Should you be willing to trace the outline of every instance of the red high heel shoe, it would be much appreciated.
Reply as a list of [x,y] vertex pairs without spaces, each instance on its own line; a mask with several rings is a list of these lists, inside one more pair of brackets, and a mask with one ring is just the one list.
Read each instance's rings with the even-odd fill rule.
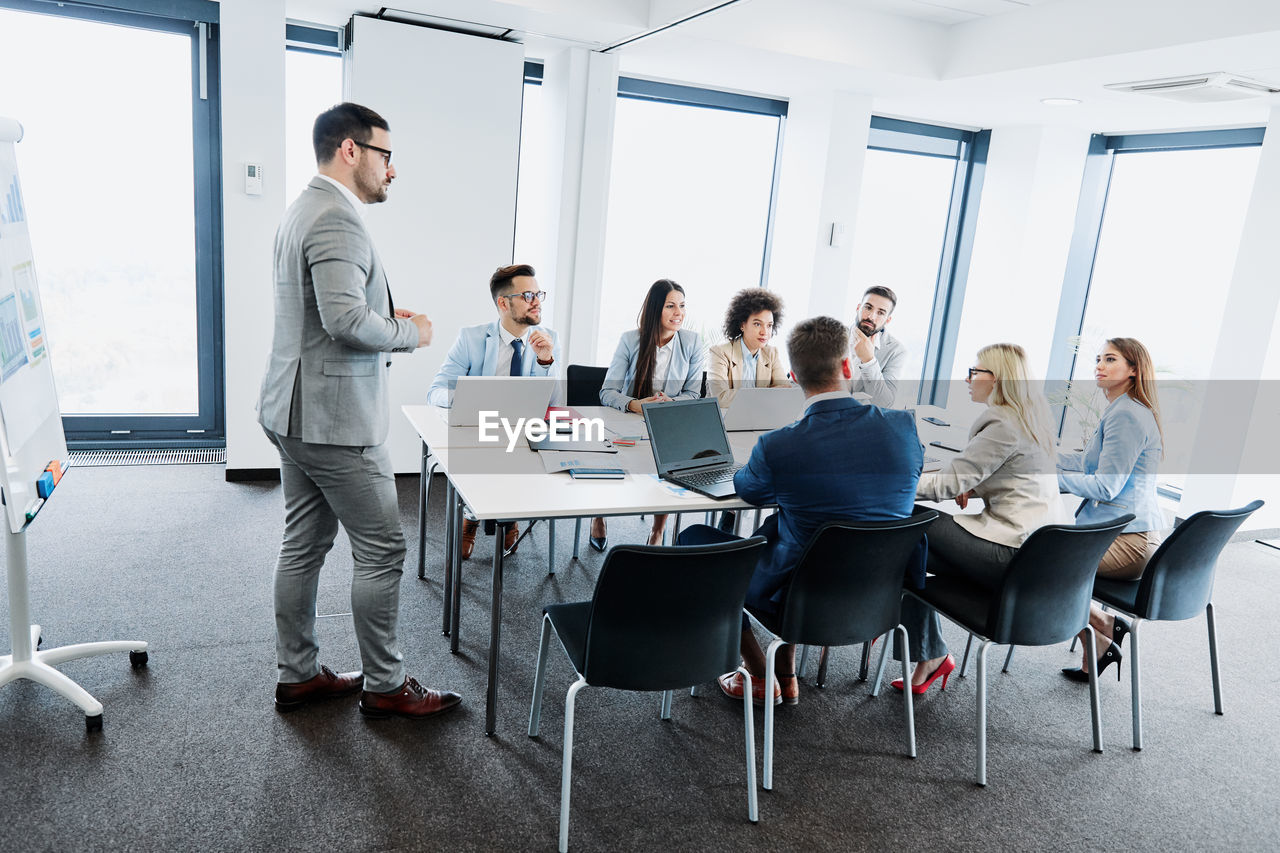
[[[924,694],[935,680],[940,677],[942,678],[941,690],[945,690],[949,675],[957,668],[954,659],[950,654],[945,658],[923,683],[916,685],[912,685],[912,693],[918,695]],[[891,686],[900,691],[904,688],[902,679],[891,681]]]

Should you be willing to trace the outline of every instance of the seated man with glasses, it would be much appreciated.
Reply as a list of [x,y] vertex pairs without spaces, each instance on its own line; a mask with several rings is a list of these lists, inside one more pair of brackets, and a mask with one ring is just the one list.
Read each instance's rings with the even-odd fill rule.
[[[540,325],[542,305],[548,293],[538,289],[534,268],[526,263],[497,268],[491,277],[489,287],[499,318],[489,323],[462,328],[428,391],[427,402],[432,405],[450,408],[456,379],[461,376],[554,376],[559,347],[555,332]],[[478,523],[467,517],[463,523],[461,554],[467,560],[473,552]],[[505,533],[504,547],[510,552],[518,539],[518,526],[512,522]]]

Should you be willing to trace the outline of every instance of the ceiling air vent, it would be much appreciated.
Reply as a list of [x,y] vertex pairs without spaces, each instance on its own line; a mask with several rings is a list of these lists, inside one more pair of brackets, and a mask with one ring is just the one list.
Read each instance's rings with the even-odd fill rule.
[[1270,95],[1280,92],[1280,87],[1241,75],[1224,72],[1211,73],[1105,85],[1109,90],[1150,95],[1187,103],[1204,103],[1236,100]]

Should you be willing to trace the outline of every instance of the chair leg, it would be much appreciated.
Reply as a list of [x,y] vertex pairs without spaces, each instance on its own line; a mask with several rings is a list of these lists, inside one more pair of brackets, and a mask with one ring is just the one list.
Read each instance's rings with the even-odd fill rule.
[[671,712],[673,695],[673,691],[667,690],[662,693],[660,708],[660,719],[668,721],[671,717]]
[[745,753],[747,773],[748,803],[748,816],[751,823],[758,823],[758,796],[756,780],[755,738],[754,729],[754,711],[752,697],[753,690],[752,677],[745,667],[740,667],[738,671],[743,674],[744,682],[744,719]]
[[810,648],[807,644],[800,647],[800,657],[796,674],[798,678],[804,678],[807,674],[807,667]]
[[820,648],[818,670],[816,680],[816,686],[820,688],[825,688],[828,671],[828,667],[831,655],[831,648],[827,646]]
[[966,677],[967,667],[969,660],[971,647],[974,639],[974,634],[970,633],[966,642],[965,650],[963,656],[959,674],[961,678]]
[[1206,607],[1206,613],[1209,642],[1209,647],[1215,710],[1215,714],[1223,716],[1223,709],[1221,691],[1215,620],[1213,603],[1209,602]]
[[528,731],[528,737],[538,737],[540,729],[540,715],[545,685],[546,663],[552,626],[550,619],[544,615],[539,646]]
[[[976,781],[979,786],[986,786],[986,659],[987,651],[993,642],[983,639],[980,644],[976,654],[977,681],[976,714],[977,753],[976,766]],[[910,682],[904,681],[904,685]]]
[[[905,653],[901,662],[901,668],[903,684],[909,688],[903,690],[904,707],[907,735],[908,756],[914,759],[917,755],[914,723],[913,692],[909,687],[911,684],[908,657]],[[901,623],[897,628],[902,649],[907,649],[909,640],[907,629]],[[882,675],[885,664],[887,649],[891,642],[888,634],[884,638],[885,649],[881,653],[880,671]],[[881,675],[877,675],[877,689],[878,689]]]
[[580,536],[582,524],[582,518],[580,517],[575,519],[575,523],[572,558],[575,559],[579,559]]
[[773,691],[777,682],[775,667],[777,651],[783,644],[782,639],[774,638],[769,645],[766,651],[764,701],[765,713],[763,789],[772,791],[773,740],[774,736],[774,715]]
[[859,676],[859,681],[866,681],[868,676],[871,647],[871,643],[863,643],[861,653]]
[[[1091,716],[1093,731],[1093,748],[1095,752],[1102,753],[1103,747],[1101,725],[1100,694],[1098,688],[1098,676],[1096,663],[1090,666],[1089,678],[1090,690]],[[1089,661],[1097,662],[1097,641],[1096,632],[1092,625],[1086,625]]]
[[669,540],[672,545],[676,545],[681,529],[683,514],[681,513],[676,513],[674,526]]
[[561,802],[559,828],[559,853],[568,853],[568,836],[572,765],[574,712],[577,693],[586,685],[585,678],[581,677],[570,686],[566,697],[563,752],[562,761]]
[[1004,664],[1001,672],[1008,673],[1010,664],[1013,658],[1016,646],[1010,645],[1006,657]]
[[873,685],[872,696],[876,698],[879,694],[882,684],[883,675],[887,664],[888,648],[892,642],[893,636],[893,629],[881,638],[884,642],[877,667],[877,671],[875,681]]
[[1136,751],[1141,750],[1143,746],[1143,736],[1141,698],[1140,659],[1140,646],[1139,627],[1142,620],[1133,618],[1130,625],[1130,638],[1129,661],[1131,672],[1131,692],[1133,743],[1132,748]]
[[1069,653],[1075,653],[1078,640],[1078,636],[1072,638],[1071,644],[1069,648]]

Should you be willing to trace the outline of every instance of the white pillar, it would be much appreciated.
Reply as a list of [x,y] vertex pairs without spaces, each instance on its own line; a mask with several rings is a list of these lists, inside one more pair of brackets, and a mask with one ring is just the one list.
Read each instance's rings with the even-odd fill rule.
[[956,349],[953,376],[962,376],[978,349],[994,342],[1018,343],[1027,350],[1032,370],[1043,379],[1047,370],[1090,135],[1077,129],[1038,126],[996,127],[992,132]]
[[[871,116],[871,97],[858,93],[825,91],[799,95],[790,99],[783,148],[769,272],[769,287],[783,297],[792,321],[823,313],[849,322],[852,310],[848,294],[853,259],[852,250]],[[845,236],[840,246],[829,245],[833,222],[845,226]]]
[[554,248],[545,254],[554,260],[540,274],[545,284],[555,288],[553,326],[561,337],[562,359],[567,363],[594,364],[594,328],[600,312],[600,284],[602,280],[618,74],[618,57],[572,47],[548,58],[544,66],[543,99],[545,105],[548,160],[553,165],[550,183],[547,238]]
[[[220,4],[220,66],[223,191],[223,245],[226,451],[228,471],[279,467],[279,457],[258,426],[255,407],[271,344],[273,323],[273,238],[285,205],[285,0],[224,0]],[[237,181],[245,163],[261,164],[264,176],[262,196],[246,196],[242,179]]]

